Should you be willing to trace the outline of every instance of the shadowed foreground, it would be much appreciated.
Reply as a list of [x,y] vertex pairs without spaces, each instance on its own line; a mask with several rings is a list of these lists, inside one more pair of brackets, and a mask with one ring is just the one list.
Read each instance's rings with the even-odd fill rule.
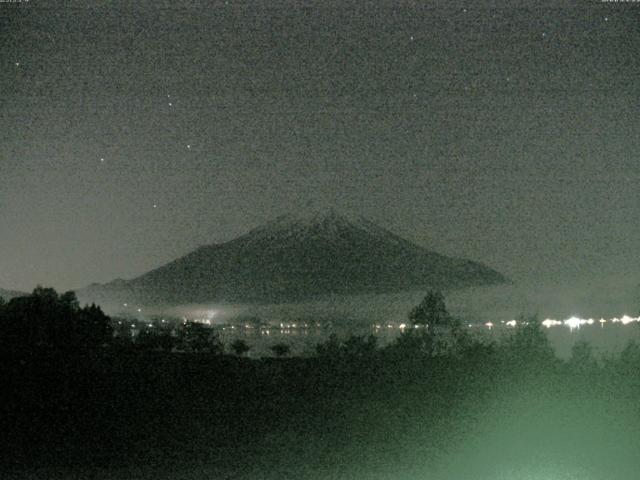
[[237,355],[223,355],[224,347],[210,327],[188,322],[175,326],[152,325],[134,337],[112,329],[113,322],[95,306],[81,308],[72,292],[61,295],[50,289],[37,288],[32,295],[0,304],[0,426],[1,478],[94,479],[389,479],[594,479],[637,479],[640,415],[636,401],[640,393],[640,347],[632,343],[616,357],[595,359],[588,343],[575,343],[569,361],[557,359],[539,322],[534,319],[522,320],[510,335],[495,343],[484,343],[469,334],[447,310],[441,293],[431,291],[408,315],[413,326],[384,348],[378,348],[375,337],[328,338],[310,357],[287,358],[289,345],[274,345],[271,350],[279,358],[245,359],[249,346],[238,340],[229,346]]
[[568,364],[544,354],[515,360],[508,348],[473,345],[456,357],[430,357],[396,347],[349,354],[342,350],[312,358],[250,360],[228,356],[150,352],[115,352],[3,358],[2,362],[3,392],[3,451],[6,478],[106,478],[110,479],[291,478],[328,479],[342,478],[543,479],[632,479],[640,466],[637,458],[639,415],[636,399],[640,391],[640,354],[631,345],[620,358],[599,365],[577,352]]

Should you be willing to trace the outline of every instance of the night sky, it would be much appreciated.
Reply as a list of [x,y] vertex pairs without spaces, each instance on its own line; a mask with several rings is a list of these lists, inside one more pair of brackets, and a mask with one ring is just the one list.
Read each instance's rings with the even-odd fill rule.
[[203,245],[228,240],[280,214],[328,207],[369,217],[382,226],[438,252],[483,261],[515,280],[588,278],[597,274],[634,276],[640,267],[640,3],[572,2],[409,2],[383,1],[127,2],[56,2],[32,0],[27,3],[0,3],[0,287],[30,290],[38,283],[65,289],[138,275]]

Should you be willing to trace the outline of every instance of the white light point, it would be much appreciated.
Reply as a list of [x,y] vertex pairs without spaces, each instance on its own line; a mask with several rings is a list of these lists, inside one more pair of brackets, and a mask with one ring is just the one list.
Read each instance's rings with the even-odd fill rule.
[[585,323],[585,321],[579,318],[574,316],[564,321],[564,324],[570,328],[570,330],[573,330],[580,327],[581,325]]
[[562,322],[554,319],[545,319],[541,324],[547,328],[551,328],[553,326],[557,326],[562,324]]
[[634,318],[627,315],[625,315],[620,318],[620,322],[624,325],[626,325],[633,322],[637,322],[638,320],[638,318]]

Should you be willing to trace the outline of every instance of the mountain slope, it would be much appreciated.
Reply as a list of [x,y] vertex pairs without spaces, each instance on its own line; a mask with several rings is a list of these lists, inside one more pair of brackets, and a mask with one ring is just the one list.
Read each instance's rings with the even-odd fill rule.
[[427,287],[451,288],[500,283],[506,280],[500,273],[476,262],[439,255],[401,238],[363,218],[350,218],[331,212],[305,217],[287,215],[226,243],[207,246],[130,281],[118,280],[105,285],[94,285],[80,292],[81,298],[94,301],[110,300],[148,304],[174,304],[215,301],[238,302],[284,302],[299,301],[319,295],[401,291]]

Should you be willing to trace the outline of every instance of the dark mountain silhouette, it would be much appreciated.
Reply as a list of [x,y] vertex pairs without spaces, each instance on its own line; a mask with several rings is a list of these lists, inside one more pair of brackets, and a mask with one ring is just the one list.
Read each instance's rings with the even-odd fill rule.
[[294,302],[328,294],[351,294],[413,290],[427,287],[448,288],[494,284],[507,281],[500,273],[484,265],[468,260],[448,257],[431,252],[392,233],[363,218],[348,218],[333,211],[305,217],[286,215],[229,242],[202,247],[191,253],[168,264],[129,281],[119,279],[104,285],[94,284],[78,293],[82,300],[104,303],[125,302],[144,304],[176,304],[209,302],[260,303]]

